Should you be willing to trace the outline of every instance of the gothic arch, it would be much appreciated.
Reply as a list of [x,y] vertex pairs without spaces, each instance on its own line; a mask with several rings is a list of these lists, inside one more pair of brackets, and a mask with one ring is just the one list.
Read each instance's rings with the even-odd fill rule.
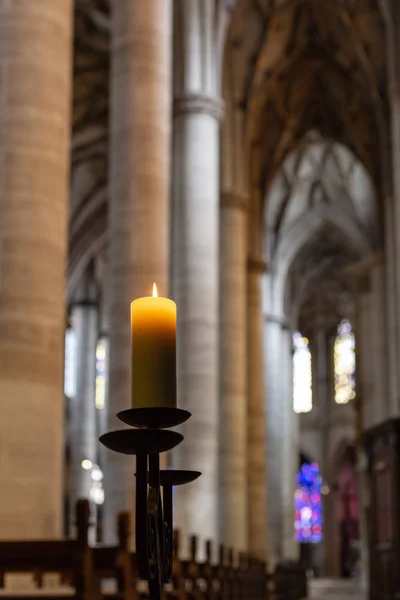
[[[330,267],[339,261],[343,265],[347,255],[347,262],[358,260],[373,250],[380,241],[380,228],[377,217],[379,213],[374,190],[368,174],[353,154],[344,147],[312,132],[296,151],[289,155],[269,190],[268,199],[264,204],[263,228],[264,232],[264,253],[270,266],[266,282],[266,302],[268,311],[281,318],[288,318],[290,311],[287,302],[287,289],[290,276],[296,263],[308,261],[310,273],[314,275],[320,266],[324,267],[327,258]],[[309,274],[302,270],[302,280],[309,280]]]
[[[304,215],[296,224],[291,231],[291,235],[286,237],[279,245],[270,276],[271,286],[269,298],[270,311],[281,318],[288,318],[288,308],[285,302],[285,294],[288,275],[296,257],[306,248],[318,248],[317,242],[323,238],[325,232],[334,231],[337,235],[337,239],[342,240],[344,247],[349,249],[358,256],[362,256],[369,251],[368,241],[361,237],[355,228],[347,225],[342,229],[343,224],[330,209],[329,214],[321,214],[321,211],[315,210]],[[351,232],[357,235],[353,238],[351,236]]]
[[225,108],[225,117],[222,134],[222,191],[246,197],[250,207],[249,238],[259,255],[261,246],[260,216],[272,182],[286,158],[302,141],[312,128],[324,136],[345,144],[365,166],[371,177],[378,197],[386,197],[389,180],[387,98],[385,79],[386,61],[383,24],[377,2],[361,2],[355,7],[345,2],[340,4],[303,2],[262,0],[254,1],[239,0],[224,4],[231,16],[226,31],[222,85]]
[[67,292],[67,302],[71,302],[73,295],[80,280],[86,271],[90,263],[107,245],[107,221],[106,214],[103,210],[91,223],[91,226],[85,229],[70,255],[69,272]]

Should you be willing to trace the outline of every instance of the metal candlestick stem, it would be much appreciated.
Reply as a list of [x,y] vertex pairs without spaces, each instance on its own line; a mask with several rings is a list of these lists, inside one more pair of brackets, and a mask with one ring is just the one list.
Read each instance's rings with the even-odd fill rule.
[[174,486],[186,484],[198,478],[202,474],[198,471],[184,470],[160,470],[160,453],[170,450],[183,441],[183,434],[167,430],[184,422],[192,415],[183,409],[161,407],[127,409],[116,415],[121,421],[135,428],[109,432],[100,437],[100,442],[109,449],[123,454],[136,455],[136,522],[135,527],[136,551],[139,575],[141,579],[148,581],[150,600],[162,600],[163,584],[170,581],[172,573],[173,535],[173,513],[172,490]]

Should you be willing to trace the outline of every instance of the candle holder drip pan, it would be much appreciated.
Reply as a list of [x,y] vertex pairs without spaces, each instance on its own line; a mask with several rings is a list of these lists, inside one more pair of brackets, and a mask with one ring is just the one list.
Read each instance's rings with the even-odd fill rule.
[[177,408],[161,407],[146,407],[142,408],[133,408],[121,411],[116,415],[120,420],[126,424],[135,427],[151,429],[168,429],[177,426],[186,421],[190,418],[191,414],[189,411]]
[[126,429],[109,432],[104,434],[98,440],[109,449],[121,453],[130,455],[145,454],[158,454],[172,449],[182,442],[184,436],[177,432],[171,431],[143,429]]

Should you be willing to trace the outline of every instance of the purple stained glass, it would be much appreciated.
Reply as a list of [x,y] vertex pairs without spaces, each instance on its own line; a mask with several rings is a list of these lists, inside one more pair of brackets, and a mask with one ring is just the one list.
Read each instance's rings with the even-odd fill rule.
[[297,476],[297,485],[294,504],[295,508],[295,540],[301,543],[317,543],[323,540],[322,525],[322,515],[321,492],[322,479],[320,474],[318,465],[315,463],[310,464],[303,464],[300,471]]

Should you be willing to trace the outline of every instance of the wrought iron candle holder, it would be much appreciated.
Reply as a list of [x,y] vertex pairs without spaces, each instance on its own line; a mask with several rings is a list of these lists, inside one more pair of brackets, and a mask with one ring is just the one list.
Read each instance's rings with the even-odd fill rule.
[[195,480],[202,474],[198,471],[184,470],[160,470],[160,453],[171,450],[183,441],[183,435],[168,429],[186,421],[192,415],[187,411],[177,408],[158,407],[128,409],[117,414],[119,420],[135,428],[109,432],[100,437],[100,442],[109,449],[123,454],[136,455],[136,510],[135,529],[137,564],[140,578],[148,582],[150,600],[162,600],[163,585],[171,580],[173,551],[173,510],[172,491],[174,486],[182,485]]

